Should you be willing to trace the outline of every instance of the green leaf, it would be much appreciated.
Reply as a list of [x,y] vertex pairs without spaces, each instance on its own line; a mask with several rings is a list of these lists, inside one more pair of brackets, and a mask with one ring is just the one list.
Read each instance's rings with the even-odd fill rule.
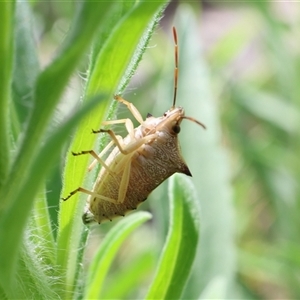
[[[11,106],[11,113],[17,117],[12,118],[12,131],[15,143],[22,132],[22,126],[28,119],[32,107],[28,104],[33,102],[33,95],[36,79],[39,73],[39,66],[37,50],[32,31],[33,21],[34,17],[27,2],[18,2],[16,6],[14,52],[14,63],[12,83],[12,92],[13,102]],[[30,217],[34,220],[29,224],[32,236],[35,241],[36,245],[39,245],[39,249],[44,257],[43,262],[54,262],[55,247],[53,234],[48,212],[48,204],[46,198],[44,189],[41,189],[34,204],[33,212]]]
[[9,106],[11,99],[11,93],[10,89],[11,81],[13,57],[13,33],[14,11],[15,1],[1,1],[0,4],[0,57],[1,64],[0,73],[0,128],[0,139],[1,143],[0,152],[0,190],[7,177],[11,161],[10,156],[9,125]]
[[[277,95],[257,90],[250,87],[240,85],[238,88],[233,89],[233,93],[237,93],[236,97],[233,97],[234,101],[237,101],[239,104],[244,106],[249,112],[255,116],[260,118],[265,121],[269,122],[280,129],[285,131],[295,136],[298,132],[300,121],[300,114],[295,104],[286,101]],[[288,116],[288,118],[283,118],[283,116]]]
[[[35,195],[40,186],[36,185],[33,179],[33,173],[29,172],[36,169],[42,173],[35,173],[35,177],[41,175],[36,182],[40,182],[40,178],[44,178],[43,161],[49,159],[45,155],[41,157],[41,148],[45,139],[48,123],[54,112],[56,106],[64,89],[67,85],[69,79],[78,63],[83,56],[87,48],[90,44],[98,27],[101,23],[101,13],[104,14],[107,7],[112,4],[97,2],[82,2],[73,26],[62,47],[62,49],[56,58],[38,77],[35,88],[34,103],[31,103],[32,107],[31,118],[23,133],[23,139],[20,146],[17,150],[17,155],[5,184],[0,192],[1,197],[0,210],[0,242],[6,247],[1,247],[0,254],[0,266],[3,271],[1,274],[6,286],[10,287],[7,282],[11,281],[16,265],[18,249],[21,241],[21,236],[34,201]],[[11,217],[12,213],[18,221],[17,223]],[[40,166],[35,166],[38,157]],[[55,156],[50,153],[49,161]],[[15,238],[6,240],[7,235]],[[70,132],[68,127],[68,130],[62,130],[62,133]],[[53,150],[56,155],[59,148]],[[50,148],[56,144],[55,140]]]
[[50,119],[53,115],[55,107],[58,102],[63,91],[66,87],[69,79],[90,43],[99,24],[99,11],[102,12],[101,2],[83,2],[74,23],[75,24],[67,37],[60,53],[56,58],[39,76],[36,83],[32,115],[24,134],[24,137],[17,156],[7,181],[9,183],[3,191],[4,196],[1,204],[3,208],[9,202],[13,204],[19,200],[13,196],[20,185],[24,176],[29,176],[28,171],[28,165],[34,160],[35,154],[39,151],[39,147],[43,139]]
[[[20,219],[24,216],[24,211],[29,209],[26,205],[35,195],[41,186],[47,173],[54,161],[58,159],[61,150],[65,142],[65,137],[71,133],[72,129],[76,126],[78,121],[98,103],[98,102],[105,97],[96,97],[91,101],[87,102],[79,111],[74,114],[50,135],[46,141],[35,159],[34,164],[30,166],[29,171],[32,175],[28,178],[24,178],[24,184],[21,189],[17,191],[15,196],[23,201],[14,206],[3,215],[0,221],[0,239],[2,246],[0,249],[0,257],[1,269],[0,278],[1,282],[8,290],[12,289],[11,282],[12,278],[8,276],[12,276],[15,265],[15,258],[19,245],[22,232],[20,229],[20,225],[10,216],[14,215],[15,218]],[[8,239],[6,238],[13,235],[14,239]],[[34,184],[30,184],[33,180]]]
[[[135,253],[130,260],[127,259],[124,264],[122,262],[122,268],[119,268],[116,270],[108,277],[104,287],[103,286],[102,299],[128,299],[129,297],[133,298],[140,289],[142,283],[148,282],[149,274],[151,274],[154,266],[156,262],[155,259],[156,258],[153,253],[153,250],[150,246],[147,251]],[[139,239],[134,239],[134,241],[139,241]],[[118,281],[118,285],[114,284]]]
[[39,191],[37,196],[34,202],[33,210],[31,215],[31,219],[28,225],[29,229],[26,229],[31,233],[32,239],[35,243],[36,247],[36,256],[39,252],[43,257],[43,264],[53,265],[55,262],[56,249],[56,245],[54,239],[49,213],[48,204],[47,202],[45,189],[43,186]]
[[185,108],[186,115],[193,117],[206,125],[207,129],[203,129],[193,122],[183,121],[180,137],[183,154],[193,176],[193,181],[199,196],[198,206],[200,207],[201,221],[201,243],[197,250],[195,266],[184,295],[185,298],[198,298],[202,290],[216,277],[226,278],[227,282],[226,289],[228,298],[230,298],[236,270],[236,260],[234,218],[235,220],[230,166],[227,154],[222,142],[217,101],[214,97],[209,70],[203,58],[199,41],[199,33],[197,29],[197,20],[193,12],[187,6],[181,6],[175,21],[178,31],[178,40],[180,52],[178,95],[178,105]]
[[29,105],[33,102],[35,83],[40,70],[39,69],[38,55],[36,47],[36,43],[34,39],[32,30],[34,17],[27,2],[19,1],[16,6],[15,29],[14,46],[15,44],[14,55],[14,63],[12,83],[12,90],[13,104],[11,108],[17,116],[15,122],[12,122],[14,140],[16,141],[20,134],[24,129],[22,125],[29,119],[29,115],[33,105]]
[[199,234],[199,213],[197,210],[197,198],[195,190],[190,180],[183,175],[175,174],[170,180],[169,190],[170,198],[170,215],[169,230],[166,242],[163,250],[155,277],[146,299],[179,299],[184,288],[192,266],[196,252]]
[[[80,151],[93,149],[95,144],[96,135],[91,134],[91,129],[98,129],[102,121],[103,121],[113,95],[118,92],[118,86],[123,90],[131,77],[137,66],[137,62],[140,60],[153,31],[163,11],[165,1],[150,2],[146,1],[138,4],[131,10],[111,29],[111,33],[103,43],[103,47],[99,50],[97,57],[88,80],[83,101],[87,96],[104,90],[109,96],[105,102],[99,104],[80,124],[77,130],[70,148],[71,151]],[[76,261],[77,252],[72,250],[77,248],[81,237],[82,227],[82,223],[78,222],[79,216],[82,213],[85,202],[78,200],[80,196],[76,194],[70,199],[61,205],[59,217],[57,265],[67,272],[65,289],[72,288],[76,266],[73,261]],[[83,183],[90,157],[86,156],[74,157],[69,154],[66,161],[64,177],[64,186],[62,192],[63,198],[79,186],[88,186]],[[91,189],[91,183],[94,179],[94,174],[88,174],[86,182],[88,182]],[[113,115],[117,107],[113,102],[111,111],[109,115]],[[104,134],[101,143],[103,145],[106,138]]]
[[124,241],[133,230],[151,218],[151,214],[144,212],[137,212],[128,216],[117,223],[109,232],[104,239],[93,260],[90,266],[88,271],[86,283],[86,287],[84,299],[101,299],[101,293],[103,286],[105,277],[112,262],[115,257],[117,252]]

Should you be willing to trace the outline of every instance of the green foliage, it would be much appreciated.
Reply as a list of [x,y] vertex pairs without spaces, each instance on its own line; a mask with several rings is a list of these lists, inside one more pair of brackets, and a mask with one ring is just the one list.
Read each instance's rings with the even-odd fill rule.
[[117,225],[112,228],[106,236],[98,250],[89,269],[87,276],[87,281],[85,295],[85,299],[94,299],[101,298],[101,290],[104,286],[104,280],[107,275],[109,267],[111,266],[112,262],[116,255],[121,245],[129,234],[138,226],[143,222],[150,219],[151,215],[145,212],[138,212],[138,213],[128,216],[127,220],[125,219],[121,220]]
[[[199,33],[199,9],[188,4],[179,6],[165,33],[157,25],[165,13],[170,18],[170,11],[165,11],[168,0],[156,1],[90,1],[74,3],[56,2],[0,2],[0,142],[0,299],[7,299],[155,299],[242,299],[299,298],[300,261],[299,174],[299,83],[299,47],[293,38],[299,33],[297,15],[294,20],[280,19],[272,10],[270,1],[238,6],[244,17],[233,19],[231,27],[204,52]],[[123,94],[129,82],[133,82],[124,97],[138,108],[145,117],[148,111],[158,117],[172,104],[174,59],[171,32],[172,25],[177,27],[179,48],[179,75],[177,105],[185,108],[186,114],[204,123],[207,131],[187,120],[183,120],[180,137],[183,154],[194,178],[176,175],[156,189],[139,209],[151,210],[153,221],[149,212],[135,212],[123,219],[87,228],[81,222],[86,196],[78,193],[66,202],[61,202],[52,190],[58,182],[63,198],[79,186],[91,188],[99,168],[87,173],[90,156],[73,157],[69,152],[93,149],[100,151],[107,143],[107,137],[90,134],[91,130],[100,128],[102,120],[118,118],[113,94]],[[60,41],[53,59],[43,68],[39,63],[48,45],[58,39],[54,29],[59,27]],[[83,70],[82,93],[69,99],[66,93],[79,70]],[[250,47],[256,48],[250,59],[240,59]],[[233,11],[231,5],[220,6],[216,5],[213,9]],[[37,47],[33,38],[40,35],[43,42]],[[58,209],[55,217],[50,213],[52,204]],[[52,11],[46,20],[41,11]],[[53,180],[52,171],[62,176]],[[138,77],[147,67],[147,75]],[[69,30],[64,30],[70,18]]]
[[194,187],[189,180],[181,175],[176,174],[171,178],[169,187],[170,203],[170,219],[169,230],[165,245],[158,265],[155,278],[151,286],[146,299],[176,299],[180,298],[190,272],[192,264],[194,260],[199,234],[199,213],[196,208],[196,203],[197,199]]
[[[217,79],[215,85],[222,100],[222,123],[226,139],[232,157],[233,185],[235,193],[235,206],[238,228],[237,232],[238,248],[238,283],[241,293],[236,297],[253,298],[299,298],[300,294],[299,284],[300,264],[295,261],[295,253],[300,251],[299,230],[300,226],[298,213],[300,205],[299,174],[299,126],[300,122],[299,105],[299,47],[293,44],[299,28],[299,19],[293,19],[288,15],[281,17],[275,13],[275,8],[280,9],[280,5],[275,5],[263,1],[259,1],[247,8],[247,13],[236,21],[236,25],[224,35],[211,52],[209,61]],[[237,59],[236,48],[240,49],[239,55],[247,55],[238,71],[233,66]],[[236,46],[228,53],[229,45],[233,40]]]
[[[164,1],[154,3],[142,2],[131,6],[98,1],[99,2],[83,2],[77,5],[72,24],[68,33],[54,60],[43,71],[38,71],[36,51],[29,51],[34,49],[30,28],[24,21],[32,18],[26,3],[1,4],[6,14],[2,29],[2,60],[7,62],[7,66],[1,70],[2,82],[1,95],[3,111],[3,144],[1,157],[3,167],[1,195],[0,236],[2,246],[0,251],[1,285],[5,298],[69,298],[75,296],[76,284],[76,275],[79,271],[78,261],[80,252],[73,250],[79,247],[82,233],[82,227],[76,218],[83,207],[75,200],[61,206],[57,241],[54,242],[45,196],[41,196],[45,191],[43,186],[53,163],[58,159],[67,137],[82,120],[74,139],[73,147],[82,136],[89,136],[83,130],[98,127],[109,105],[110,100],[120,84],[120,91],[124,88],[142,55],[149,39],[164,7]],[[71,76],[93,42],[99,35],[102,36],[102,46],[94,47],[94,56],[87,81],[82,107],[76,112],[72,113],[59,125],[54,125],[54,112],[62,94],[68,84]],[[22,110],[20,103],[26,97],[28,113],[19,117],[17,112]],[[115,24],[109,27],[105,17],[106,13],[116,16]],[[68,170],[79,166],[71,160],[66,164],[67,176]],[[14,131],[15,140],[9,149],[9,131]],[[94,143],[94,137],[81,140],[88,147]],[[16,30],[11,26],[15,15],[17,20]],[[71,175],[66,182],[65,187],[70,188]],[[85,167],[80,161],[79,169],[84,173]],[[15,58],[13,57],[13,36],[15,40]],[[81,182],[83,176],[77,173],[76,179]],[[127,30],[131,23],[135,25],[132,31]],[[119,51],[120,42],[126,51]],[[130,62],[133,55],[137,57],[134,63]],[[15,152],[11,160],[6,157]],[[24,66],[31,69],[25,73]],[[10,120],[8,112],[15,117]],[[105,32],[110,32],[109,36],[103,36]],[[33,220],[28,223],[30,214]],[[28,253],[33,246],[34,252]],[[107,70],[112,67],[110,71],[107,77]],[[15,277],[16,272],[22,275]],[[15,59],[14,68],[12,62]],[[136,17],[142,15],[141,19]]]

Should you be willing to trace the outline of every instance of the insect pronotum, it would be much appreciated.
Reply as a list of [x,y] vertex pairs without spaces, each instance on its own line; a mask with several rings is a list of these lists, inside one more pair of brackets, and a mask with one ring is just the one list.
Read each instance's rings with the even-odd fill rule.
[[[188,119],[200,125],[205,128],[203,124],[193,118],[185,116],[183,107],[175,107],[177,92],[178,70],[178,52],[177,35],[175,27],[173,27],[173,32],[175,47],[174,95],[172,107],[160,117],[156,118],[149,113],[144,121],[136,106],[117,95],[113,98],[126,106],[140,125],[135,129],[130,119],[112,120],[103,122],[102,125],[110,125],[124,123],[129,134],[124,138],[115,134],[112,130],[93,130],[93,133],[101,133],[110,134],[111,141],[98,156],[94,150],[82,151],[78,153],[71,152],[75,156],[89,154],[95,158],[94,162],[90,165],[89,170],[93,168],[98,161],[102,167],[94,184],[92,191],[80,187],[70,193],[64,200],[68,199],[77,192],[82,192],[88,194],[87,204],[87,208],[82,218],[85,224],[96,222],[100,223],[106,220],[111,220],[117,216],[123,216],[128,211],[136,209],[139,204],[145,200],[151,192],[165,180],[176,172],[185,174],[191,177],[191,173],[184,160],[181,154],[178,136],[180,129],[180,125],[183,119]],[[104,161],[103,157],[107,154],[110,149],[111,152]]]

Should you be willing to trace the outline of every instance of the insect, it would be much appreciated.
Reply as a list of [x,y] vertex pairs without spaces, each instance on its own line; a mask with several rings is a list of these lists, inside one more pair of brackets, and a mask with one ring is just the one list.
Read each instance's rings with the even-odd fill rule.
[[[183,119],[187,119],[192,121],[205,128],[203,124],[193,118],[186,116],[183,107],[175,107],[177,92],[178,70],[178,52],[177,35],[175,27],[173,27],[173,33],[175,48],[174,91],[173,106],[160,117],[155,117],[150,114],[144,120],[135,106],[118,95],[113,98],[126,106],[140,125],[136,128],[134,128],[132,121],[128,119],[104,121],[102,125],[124,124],[129,134],[124,138],[115,134],[112,130],[108,129],[93,130],[93,133],[105,133],[111,136],[111,141],[98,156],[94,150],[82,151],[78,153],[71,152],[75,156],[87,154],[92,155],[95,159],[89,168],[90,171],[98,161],[102,167],[91,192],[84,188],[80,187],[70,193],[64,200],[68,199],[77,192],[82,192],[88,194],[87,204],[87,208],[82,218],[84,223],[87,224],[95,222],[100,223],[107,220],[111,220],[117,216],[124,216],[126,212],[136,209],[139,204],[145,200],[151,192],[165,180],[173,174],[177,172],[191,176],[191,173],[184,160],[181,154],[178,136],[180,129],[180,125]],[[111,150],[106,159],[102,158]]]

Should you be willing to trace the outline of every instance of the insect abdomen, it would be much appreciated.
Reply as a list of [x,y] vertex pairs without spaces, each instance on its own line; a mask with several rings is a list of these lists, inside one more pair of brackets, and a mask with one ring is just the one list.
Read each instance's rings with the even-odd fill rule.
[[[90,211],[94,214],[95,220],[99,223],[103,220],[110,220],[115,217],[120,215],[124,215],[127,211],[135,209],[138,205],[146,199],[151,192],[165,180],[173,174],[177,172],[183,173],[190,175],[189,170],[182,158],[180,154],[177,138],[177,136],[168,135],[163,141],[161,137],[140,147],[131,158],[131,167],[130,176],[125,198],[122,203],[113,203],[108,201],[96,199],[93,201],[90,200]],[[101,188],[100,194],[114,199],[118,199],[121,179],[123,174],[121,173],[114,177],[108,174]],[[109,181],[109,185],[104,183]]]

